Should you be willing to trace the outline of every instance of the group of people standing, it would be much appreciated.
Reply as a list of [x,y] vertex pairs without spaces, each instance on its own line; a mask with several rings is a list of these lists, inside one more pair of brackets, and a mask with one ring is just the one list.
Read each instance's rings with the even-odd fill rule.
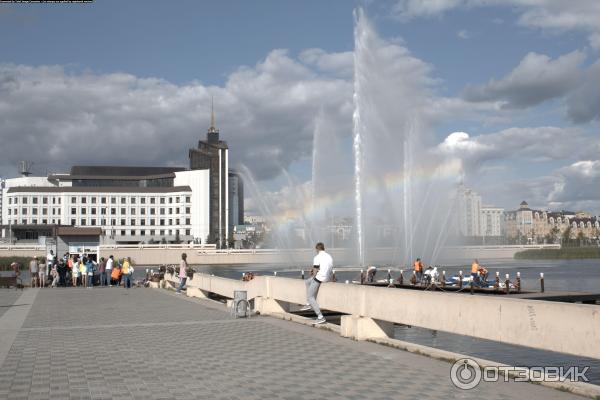
[[102,257],[97,263],[93,258],[86,255],[82,255],[65,253],[62,258],[57,258],[51,249],[46,258],[46,262],[40,262],[37,257],[33,257],[29,264],[29,270],[31,278],[31,287],[47,287],[67,286],[92,288],[96,284],[100,286],[118,286],[122,283],[125,288],[130,288],[134,269],[128,256],[121,262],[112,255],[106,260]]

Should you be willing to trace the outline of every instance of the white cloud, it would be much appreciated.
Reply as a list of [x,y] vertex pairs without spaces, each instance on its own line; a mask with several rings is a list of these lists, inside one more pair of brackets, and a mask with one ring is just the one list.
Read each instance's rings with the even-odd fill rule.
[[590,35],[588,39],[591,47],[594,51],[596,51],[600,50],[600,33],[594,33]]
[[580,51],[574,51],[554,59],[542,54],[532,53],[527,54],[513,71],[505,77],[499,80],[492,79],[486,84],[479,86],[467,86],[463,93],[463,99],[474,102],[501,101],[504,108],[517,108],[534,106],[552,98],[562,97],[578,85],[583,74],[581,66],[585,59],[585,54]]
[[597,61],[585,71],[584,75],[583,83],[577,87],[569,94],[565,100],[568,115],[571,120],[577,123],[583,123],[593,121],[600,121],[600,61]]
[[462,29],[457,32],[457,36],[461,39],[466,39],[470,38],[470,33],[466,30]]
[[553,0],[399,0],[393,7],[393,14],[401,20],[408,20],[421,17],[435,17],[459,7],[470,8],[492,6],[510,6],[519,16],[518,23],[524,26],[552,31],[558,31],[577,30],[585,32],[600,32],[600,3],[596,0],[579,0],[575,1]]
[[205,86],[197,82],[177,86],[164,80],[141,78],[125,73],[99,74],[85,71],[73,73],[60,66],[44,66],[0,65],[0,118],[1,122],[0,175],[8,176],[16,174],[16,164],[21,158],[35,161],[34,172],[41,174],[51,171],[64,171],[74,164],[187,165],[187,148],[196,146],[197,139],[204,138],[210,114],[210,98],[214,95],[218,126],[221,130],[221,137],[230,144],[233,164],[243,163],[251,166],[259,179],[267,179],[276,176],[293,162],[311,155],[314,119],[320,109],[324,109],[340,131],[349,132],[351,120],[352,84],[347,78],[340,78],[333,72],[325,76],[308,65],[290,57],[284,50],[275,50],[254,67],[243,67],[231,74],[223,87]]
[[483,163],[499,160],[517,160],[531,162],[559,161],[586,157],[600,150],[600,138],[585,135],[581,130],[574,128],[547,127],[519,128],[514,127],[493,133],[479,135],[474,137],[464,132],[455,132],[446,137],[444,141],[437,146],[436,151],[462,160],[466,173],[476,174]]

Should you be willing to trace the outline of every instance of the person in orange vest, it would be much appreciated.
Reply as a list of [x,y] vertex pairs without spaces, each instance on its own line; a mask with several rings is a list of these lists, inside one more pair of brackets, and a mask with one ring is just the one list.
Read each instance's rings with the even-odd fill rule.
[[480,268],[480,266],[477,259],[475,259],[471,266],[471,276],[474,282],[478,282],[478,272]]
[[415,262],[414,263],[414,270],[417,281],[420,281],[422,277],[423,273],[423,265],[420,258],[417,258]]

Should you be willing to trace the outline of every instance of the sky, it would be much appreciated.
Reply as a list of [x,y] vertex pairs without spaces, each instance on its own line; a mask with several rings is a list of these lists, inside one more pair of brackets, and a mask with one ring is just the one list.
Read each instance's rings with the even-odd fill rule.
[[421,93],[397,93],[403,98],[425,97],[423,113],[432,132],[431,149],[461,161],[464,183],[482,195],[484,203],[515,210],[523,199],[535,208],[585,210],[600,215],[600,1],[522,0],[258,1],[104,1],[87,4],[0,4],[0,118],[0,177],[14,177],[18,160],[34,161],[33,173],[66,172],[73,164],[164,165],[187,165],[187,150],[205,137],[213,97],[218,127],[231,150],[231,165],[251,173],[266,196],[283,205],[311,182],[314,132],[325,125],[345,156],[342,170],[352,173],[351,155],[353,100],[354,9],[362,6],[383,41],[396,49],[398,62],[409,61],[419,68],[426,84]]

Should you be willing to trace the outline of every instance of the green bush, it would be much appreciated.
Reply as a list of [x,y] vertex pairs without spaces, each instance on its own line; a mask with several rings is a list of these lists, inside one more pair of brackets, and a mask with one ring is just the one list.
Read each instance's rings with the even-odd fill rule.
[[565,247],[567,248],[553,249],[531,249],[522,251],[515,254],[514,259],[525,259],[529,260],[544,259],[548,260],[551,259],[593,259],[600,258],[600,247]]

